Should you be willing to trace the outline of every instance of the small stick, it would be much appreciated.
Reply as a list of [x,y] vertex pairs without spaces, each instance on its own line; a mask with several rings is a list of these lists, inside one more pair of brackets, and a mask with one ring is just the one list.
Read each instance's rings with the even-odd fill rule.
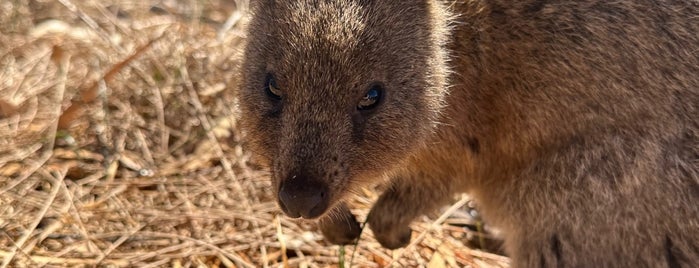
[[280,243],[281,250],[281,254],[283,265],[285,268],[289,267],[288,259],[287,255],[286,240],[285,240],[283,235],[281,223],[281,220],[278,215],[275,219],[275,220],[277,227],[277,238]]

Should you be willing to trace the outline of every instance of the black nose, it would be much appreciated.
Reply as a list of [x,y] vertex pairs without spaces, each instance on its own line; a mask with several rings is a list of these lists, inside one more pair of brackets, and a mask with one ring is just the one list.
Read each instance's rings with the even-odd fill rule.
[[308,219],[319,217],[328,209],[328,188],[326,184],[309,178],[308,176],[301,176],[297,175],[288,178],[281,183],[278,197],[281,208],[288,216],[295,218],[302,217]]

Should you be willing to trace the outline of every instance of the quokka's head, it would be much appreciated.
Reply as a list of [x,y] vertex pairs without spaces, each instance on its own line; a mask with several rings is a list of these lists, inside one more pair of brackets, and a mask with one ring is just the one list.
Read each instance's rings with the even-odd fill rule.
[[311,0],[261,0],[253,2],[243,63],[243,83],[239,91],[242,127],[246,133],[249,148],[270,170],[274,192],[283,211],[290,217],[318,218],[359,188],[382,178],[424,144],[436,125],[446,92],[446,61],[445,42],[448,35],[444,9],[433,1]]

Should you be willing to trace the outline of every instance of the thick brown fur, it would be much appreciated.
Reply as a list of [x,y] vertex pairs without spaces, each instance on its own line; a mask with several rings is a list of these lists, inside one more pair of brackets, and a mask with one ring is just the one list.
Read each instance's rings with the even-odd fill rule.
[[[244,62],[244,83],[240,91],[241,117],[251,150],[270,169],[275,193],[283,183],[292,184],[297,175],[321,185],[330,205],[320,220],[322,231],[332,243],[350,243],[358,234],[358,225],[343,201],[359,188],[389,180],[391,187],[380,197],[367,219],[379,242],[390,248],[402,247],[410,240],[410,221],[447,203],[455,192],[468,192],[478,203],[486,220],[503,231],[506,249],[516,267],[699,267],[699,1],[603,0],[569,1],[482,1],[262,0],[254,2]],[[386,92],[383,102],[372,112],[356,111],[357,104],[372,84],[381,83]],[[282,96],[277,102],[265,94],[265,80],[271,73]]]

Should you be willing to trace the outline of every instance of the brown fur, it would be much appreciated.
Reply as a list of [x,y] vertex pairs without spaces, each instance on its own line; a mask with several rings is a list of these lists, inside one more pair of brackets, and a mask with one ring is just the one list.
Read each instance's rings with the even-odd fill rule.
[[[455,192],[469,192],[480,205],[485,219],[504,231],[506,251],[512,256],[514,267],[699,267],[699,1],[603,0],[569,1],[483,1],[261,0],[254,3],[244,64],[244,83],[240,93],[243,126],[248,134],[251,150],[269,167],[276,193],[282,184],[319,189],[329,205],[320,222],[324,234],[333,243],[350,243],[358,234],[358,224],[342,201],[362,187],[390,179],[391,185],[372,208],[367,221],[381,244],[390,248],[402,247],[410,240],[410,221],[445,204]],[[380,82],[387,91],[383,103],[369,114],[354,109],[372,83]],[[283,98],[278,102],[271,101],[264,91],[266,74],[272,73]]]

